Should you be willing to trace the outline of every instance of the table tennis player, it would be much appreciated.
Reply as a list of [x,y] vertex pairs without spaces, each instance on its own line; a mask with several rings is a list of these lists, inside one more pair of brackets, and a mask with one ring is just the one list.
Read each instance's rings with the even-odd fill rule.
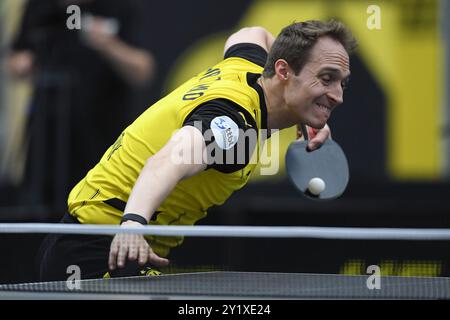
[[[309,141],[309,149],[313,150],[321,146],[331,134],[327,122],[333,110],[343,102],[343,95],[350,73],[349,56],[356,46],[356,41],[347,27],[340,22],[332,20],[326,22],[314,20],[287,25],[276,39],[262,27],[243,28],[230,36],[225,43],[223,60],[192,78],[150,107],[120,134],[116,142],[108,148],[101,159],[72,190],[68,198],[68,212],[62,219],[61,223],[92,224],[113,224],[139,228],[145,225],[191,225],[206,216],[209,207],[222,204],[236,191],[246,184],[257,163],[250,162],[251,155],[258,153],[264,143],[261,132],[265,130],[288,128],[302,123],[317,130],[317,134]],[[167,265],[170,250],[184,242],[182,237],[146,237],[139,235],[119,234],[113,237],[108,236],[50,235],[45,239],[40,249],[39,272],[41,281],[67,279],[67,266],[78,265],[83,279],[125,275],[129,276],[156,273],[153,269]],[[256,133],[256,141],[245,142],[246,148],[243,156],[236,147],[251,129]],[[180,154],[187,161],[179,161]],[[232,161],[216,161],[220,158]]]

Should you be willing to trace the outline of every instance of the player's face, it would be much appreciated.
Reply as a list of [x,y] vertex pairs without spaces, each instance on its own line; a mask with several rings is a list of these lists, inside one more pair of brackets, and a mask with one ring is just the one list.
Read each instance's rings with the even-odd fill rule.
[[323,127],[329,118],[334,108],[343,102],[343,91],[350,75],[349,64],[349,57],[343,46],[337,41],[329,37],[321,37],[317,42],[311,51],[309,60],[300,71],[298,75],[292,74],[286,88],[285,95],[285,101],[288,106],[303,122],[312,127],[318,129]]

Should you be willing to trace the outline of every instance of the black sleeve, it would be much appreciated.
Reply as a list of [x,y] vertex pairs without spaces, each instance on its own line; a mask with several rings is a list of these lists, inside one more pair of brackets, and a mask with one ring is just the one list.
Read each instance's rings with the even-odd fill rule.
[[250,43],[239,43],[232,46],[225,52],[224,59],[232,57],[239,57],[250,61],[264,68],[267,58],[267,53],[265,49],[260,46],[256,44]]
[[257,128],[256,123],[250,113],[240,106],[226,99],[215,99],[201,105],[195,109],[187,116],[183,126],[191,125],[197,128],[203,133],[207,147],[208,163],[207,169],[214,169],[224,173],[230,173],[238,171],[244,168],[249,162],[257,142]]

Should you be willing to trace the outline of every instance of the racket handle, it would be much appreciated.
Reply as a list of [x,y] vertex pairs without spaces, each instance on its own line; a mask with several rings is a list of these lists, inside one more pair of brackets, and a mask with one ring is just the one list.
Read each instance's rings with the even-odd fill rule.
[[298,130],[300,130],[303,136],[304,140],[309,140],[309,137],[308,132],[306,126],[306,125],[301,123],[297,125]]

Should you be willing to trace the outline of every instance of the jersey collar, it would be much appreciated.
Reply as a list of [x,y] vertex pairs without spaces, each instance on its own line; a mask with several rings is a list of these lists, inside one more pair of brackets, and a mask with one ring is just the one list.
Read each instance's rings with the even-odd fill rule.
[[251,87],[256,90],[259,96],[260,103],[261,117],[261,129],[266,129],[267,131],[267,108],[264,93],[262,87],[257,83],[257,79],[262,75],[258,73],[252,73],[248,72],[247,75],[247,84]]

